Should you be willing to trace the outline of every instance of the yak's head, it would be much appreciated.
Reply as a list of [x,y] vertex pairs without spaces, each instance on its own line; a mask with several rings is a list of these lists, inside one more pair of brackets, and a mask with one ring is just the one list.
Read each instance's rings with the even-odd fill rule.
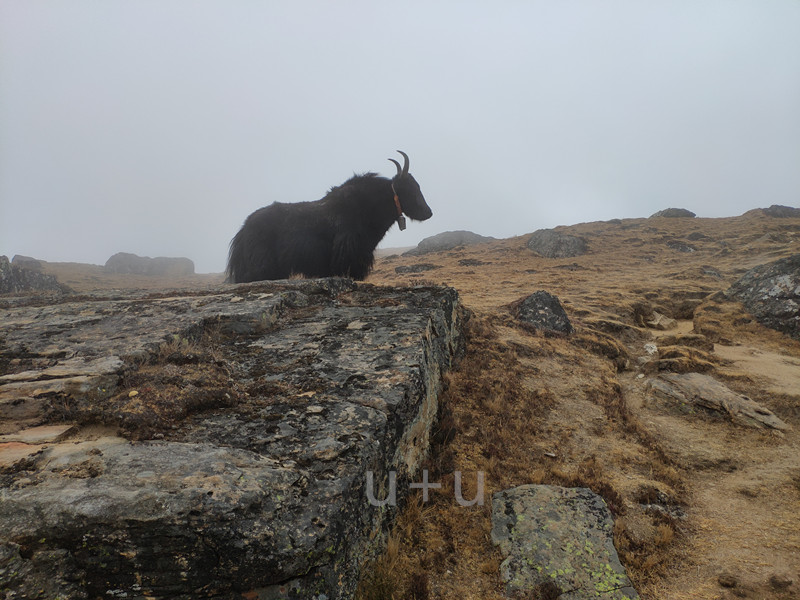
[[403,229],[405,221],[401,218],[403,213],[413,220],[422,221],[427,220],[432,216],[432,212],[426,202],[418,184],[409,172],[409,158],[404,152],[397,150],[404,157],[404,164],[401,168],[399,163],[393,159],[388,159],[397,166],[397,173],[392,179],[392,186],[398,211],[398,222]]

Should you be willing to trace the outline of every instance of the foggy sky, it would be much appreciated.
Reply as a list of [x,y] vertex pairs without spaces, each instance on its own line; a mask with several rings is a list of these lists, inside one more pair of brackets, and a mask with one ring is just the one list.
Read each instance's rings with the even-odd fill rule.
[[561,224],[649,215],[665,207],[685,207],[704,217],[730,216],[773,204],[800,205],[800,3],[795,0],[580,1],[415,2],[140,0],[0,0],[0,254],[101,264],[119,250],[149,256],[188,256],[202,273],[223,271],[229,242],[249,213],[274,201],[316,200],[356,172],[375,171],[391,177],[396,149],[405,150],[434,216],[429,221],[389,230],[382,247],[409,246],[440,231],[464,229],[503,238]]

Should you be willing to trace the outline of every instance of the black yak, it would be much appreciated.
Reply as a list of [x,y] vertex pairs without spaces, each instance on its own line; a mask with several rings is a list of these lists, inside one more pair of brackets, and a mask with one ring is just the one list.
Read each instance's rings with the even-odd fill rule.
[[375,248],[396,220],[401,230],[405,228],[404,214],[413,220],[422,221],[431,217],[432,213],[421,192],[419,185],[409,172],[409,159],[405,153],[398,151],[405,158],[403,167],[393,159],[389,159],[397,166],[397,173],[391,180],[372,173],[354,176],[341,185],[333,188],[321,200],[296,203],[275,203],[257,210],[249,216],[231,242],[227,268],[228,281],[235,283],[288,278],[293,275],[312,277],[344,276],[363,281],[373,266]]

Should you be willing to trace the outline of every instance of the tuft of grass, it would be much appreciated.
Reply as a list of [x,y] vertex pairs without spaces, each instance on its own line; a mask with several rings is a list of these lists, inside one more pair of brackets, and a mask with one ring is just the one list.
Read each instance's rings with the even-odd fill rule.
[[400,586],[400,580],[396,569],[399,553],[399,539],[393,532],[388,538],[385,552],[363,570],[365,574],[360,581],[355,594],[356,600],[398,600],[400,596],[395,594]]
[[675,530],[671,524],[664,523],[657,526],[654,542],[657,546],[667,546],[672,542],[675,536]]

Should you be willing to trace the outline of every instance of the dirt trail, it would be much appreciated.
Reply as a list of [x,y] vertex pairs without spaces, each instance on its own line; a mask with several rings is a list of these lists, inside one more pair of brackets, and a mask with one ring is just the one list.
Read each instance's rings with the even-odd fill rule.
[[[716,419],[703,420],[683,415],[662,414],[640,404],[632,410],[669,456],[680,466],[686,489],[686,518],[682,525],[685,536],[682,564],[658,585],[652,596],[671,600],[688,599],[717,599],[721,597],[720,576],[727,577],[739,596],[756,598],[797,597],[790,592],[780,596],[770,583],[771,577],[778,581],[795,580],[800,572],[800,492],[798,488],[798,458],[800,446],[796,429],[784,434],[748,430]],[[641,399],[645,393],[635,376],[627,375],[622,382],[625,397]]]

